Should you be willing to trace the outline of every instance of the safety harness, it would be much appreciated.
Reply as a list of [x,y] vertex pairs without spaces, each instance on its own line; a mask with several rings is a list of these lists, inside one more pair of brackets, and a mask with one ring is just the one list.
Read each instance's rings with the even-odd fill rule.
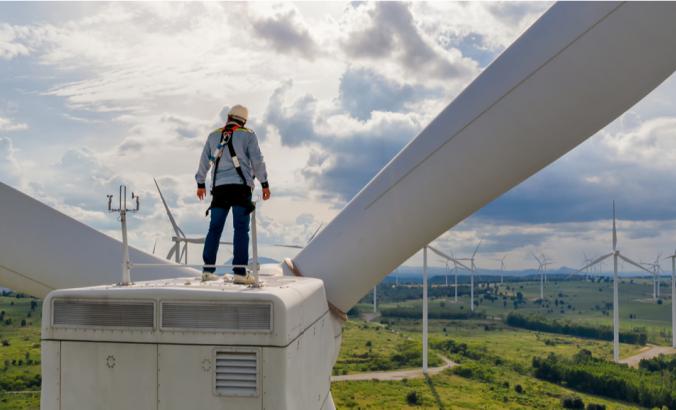
[[[211,157],[214,162],[214,173],[212,179],[212,187],[211,191],[212,197],[216,186],[216,172],[217,174],[219,164],[226,146],[227,146],[230,157],[237,173],[241,179],[243,184],[248,186],[246,179],[242,170],[240,162],[236,154],[232,140],[235,131],[240,128],[240,124],[227,124],[221,131],[221,137],[216,151],[217,151],[215,158]],[[256,209],[252,202],[248,207],[250,212]],[[213,205],[212,205],[205,211],[205,216],[208,216]]]

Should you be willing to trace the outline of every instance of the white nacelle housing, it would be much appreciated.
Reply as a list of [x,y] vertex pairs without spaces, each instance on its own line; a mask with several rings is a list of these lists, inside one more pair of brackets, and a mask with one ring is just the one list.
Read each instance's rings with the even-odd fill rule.
[[104,286],[53,291],[44,300],[42,328],[42,367],[43,383],[41,405],[42,410],[61,409],[149,409],[316,409],[333,408],[330,392],[330,376],[340,332],[328,309],[322,281],[310,278],[268,277],[261,288],[249,288],[219,281],[203,284],[193,278],[138,283],[131,286]]

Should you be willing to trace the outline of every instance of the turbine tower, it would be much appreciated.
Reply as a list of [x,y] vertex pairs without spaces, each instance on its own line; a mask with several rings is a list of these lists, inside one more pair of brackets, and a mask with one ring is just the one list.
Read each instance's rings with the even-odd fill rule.
[[612,252],[598,258],[575,272],[576,273],[581,272],[599,263],[608,258],[612,257],[614,269],[613,274],[613,360],[618,363],[620,358],[619,353],[619,291],[618,260],[621,260],[649,273],[652,273],[640,264],[621,254],[619,249],[617,249],[617,236],[615,210],[615,203],[613,200],[612,242]]
[[666,259],[671,259],[672,266],[671,289],[671,304],[672,310],[671,314],[672,320],[672,347],[676,349],[676,249],[673,254]]

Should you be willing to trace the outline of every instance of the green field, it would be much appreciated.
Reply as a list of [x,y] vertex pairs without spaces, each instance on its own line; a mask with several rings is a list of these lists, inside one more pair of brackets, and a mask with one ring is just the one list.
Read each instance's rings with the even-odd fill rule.
[[1,296],[0,301],[0,355],[0,409],[6,410],[35,409],[39,408],[40,365],[40,334],[41,304],[36,299],[20,297],[21,298]]
[[[536,303],[540,293],[539,282],[522,282],[506,283],[496,288],[492,285],[481,284],[476,291],[475,299],[478,304],[475,310],[489,317],[503,318],[511,312],[541,314],[550,319],[566,319],[581,323],[612,326],[612,282],[591,282],[581,281],[549,281],[544,288],[545,303]],[[660,303],[655,303],[652,298],[651,283],[644,279],[622,279],[619,286],[620,304],[620,329],[646,328],[649,343],[664,345],[671,344],[671,297],[666,280],[663,284]],[[430,300],[430,311],[442,310],[451,314],[467,312],[469,308],[469,297],[463,293],[456,305],[451,297]],[[421,303],[420,299],[397,302],[390,302],[379,305],[384,309],[398,307],[419,307]],[[513,300],[519,292],[525,301],[515,309]],[[488,289],[498,298],[492,299],[482,294]],[[365,312],[372,307],[363,303],[362,308]]]
[[[544,357],[551,353],[571,358],[584,348],[598,358],[609,360],[612,356],[611,342],[514,328],[505,325],[503,319],[511,312],[542,315],[548,319],[565,319],[581,323],[607,326],[611,324],[611,283],[578,281],[560,282],[550,281],[545,289],[545,303],[538,303],[539,282],[510,282],[498,287],[482,284],[477,292],[479,318],[465,319],[430,319],[430,367],[440,366],[443,355],[460,365],[426,379],[413,379],[398,381],[358,381],[334,382],[331,389],[338,409],[548,409],[561,408],[562,397],[578,396],[586,404],[593,403],[605,405],[607,409],[632,409],[636,406],[578,392],[535,378],[532,367],[533,357]],[[0,297],[0,312],[4,311],[0,327],[0,410],[39,409],[40,341],[39,327],[42,305],[35,299],[11,295]],[[344,325],[342,348],[332,374],[338,375],[421,367],[421,320],[417,318],[382,317],[371,322],[353,318]],[[620,288],[622,329],[646,328],[650,343],[665,345],[670,343],[670,314],[671,302],[665,286],[661,305],[652,301],[650,282],[638,280],[624,280]],[[463,295],[456,305],[448,295],[430,300],[430,311],[454,314],[466,313],[469,306],[469,296]],[[420,308],[420,299],[384,302],[379,308]],[[642,347],[637,345],[621,344],[621,357],[635,355]],[[462,344],[472,355],[456,353],[446,349],[449,343],[456,345]],[[366,296],[359,306],[363,312],[372,311]],[[521,302],[513,305],[519,293]]]

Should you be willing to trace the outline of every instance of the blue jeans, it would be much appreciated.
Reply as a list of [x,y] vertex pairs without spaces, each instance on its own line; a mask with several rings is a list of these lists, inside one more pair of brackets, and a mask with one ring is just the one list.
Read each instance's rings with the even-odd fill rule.
[[[248,265],[248,260],[249,233],[250,223],[250,216],[246,208],[239,206],[232,206],[234,234],[233,243],[233,265]],[[230,208],[211,208],[211,219],[203,250],[203,260],[205,265],[215,265],[220,240],[229,209]],[[235,274],[242,275],[246,274],[246,268],[232,268]],[[214,273],[215,268],[205,267],[202,271]]]

